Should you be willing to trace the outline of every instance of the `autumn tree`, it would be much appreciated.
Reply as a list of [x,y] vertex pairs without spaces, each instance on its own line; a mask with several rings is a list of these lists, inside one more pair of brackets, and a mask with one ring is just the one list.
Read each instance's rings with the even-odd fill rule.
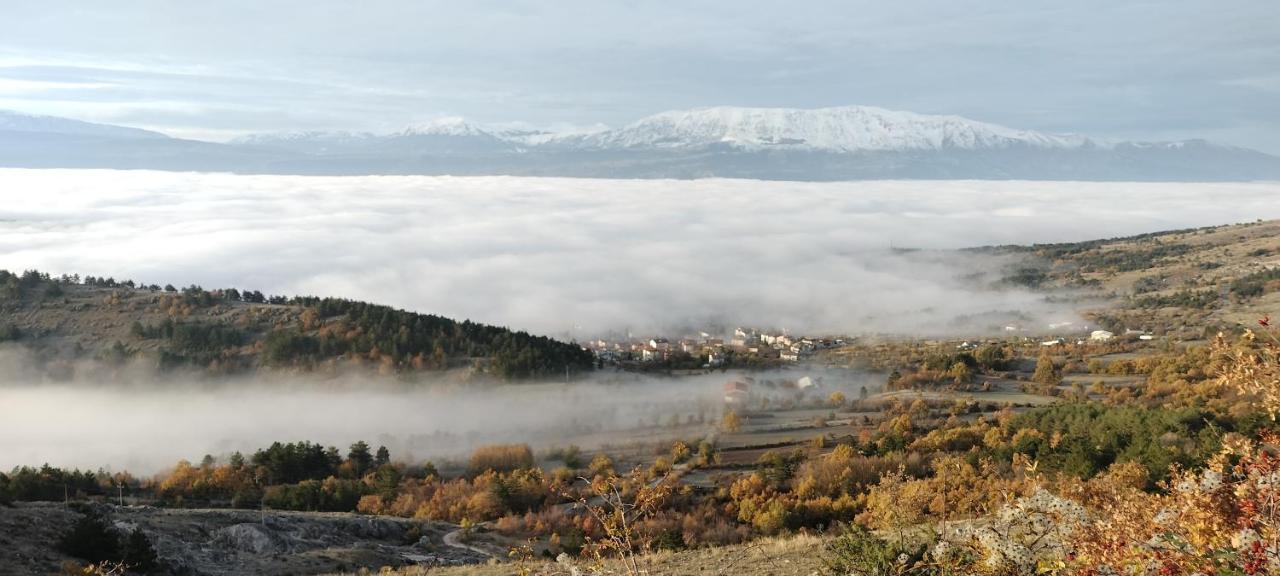
[[721,425],[722,430],[729,432],[737,432],[741,430],[742,423],[741,418],[736,411],[731,410],[725,414],[722,420]]
[[1035,370],[1032,379],[1036,382],[1046,385],[1057,385],[1061,380],[1061,376],[1048,353],[1042,353],[1038,358]]

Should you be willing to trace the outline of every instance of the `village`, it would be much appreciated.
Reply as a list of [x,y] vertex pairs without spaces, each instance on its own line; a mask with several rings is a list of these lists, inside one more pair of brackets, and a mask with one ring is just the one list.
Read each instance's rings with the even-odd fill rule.
[[[856,344],[863,338],[876,336],[809,336],[792,334],[789,330],[737,327],[730,335],[718,336],[707,330],[674,339],[662,336],[654,336],[648,339],[632,337],[594,339],[581,345],[595,356],[598,365],[643,370],[662,368],[682,369],[765,368],[779,367],[804,361],[822,351],[837,349]],[[1016,325],[1003,326],[1004,339],[1027,342],[1038,341],[1042,346],[1049,347],[1069,344],[1102,343],[1118,338],[1150,341],[1156,337],[1148,330],[1124,329],[1121,334],[1074,322],[1066,321],[1046,324],[1043,331]],[[981,344],[980,340],[966,340],[956,343],[957,350],[974,350]],[[931,340],[925,344],[938,343]]]
[[660,365],[710,369],[732,366],[781,364],[797,362],[820,351],[842,347],[853,341],[854,338],[801,336],[791,334],[785,330],[762,330],[739,326],[729,337],[714,336],[708,332],[699,332],[697,336],[688,336],[673,340],[658,335],[647,340],[633,339],[598,339],[585,343],[584,347],[592,352],[602,366],[631,366]]

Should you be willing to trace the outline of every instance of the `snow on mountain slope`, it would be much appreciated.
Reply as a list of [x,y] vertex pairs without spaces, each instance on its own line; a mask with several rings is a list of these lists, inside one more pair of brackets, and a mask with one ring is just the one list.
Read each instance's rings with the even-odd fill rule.
[[349,146],[365,142],[377,137],[371,133],[363,132],[333,131],[297,131],[295,132],[263,133],[251,134],[234,139],[230,143],[240,145],[276,147],[291,147],[296,145],[305,144],[320,146]]
[[647,117],[625,127],[589,135],[563,138],[561,142],[578,147],[604,149],[693,148],[724,144],[746,149],[786,148],[836,152],[1005,148],[1016,146],[1043,148],[1075,148],[1090,145],[1091,141],[1082,137],[1053,135],[979,122],[957,116],[927,115],[860,106],[814,109],[756,108],[721,107],[666,112]]
[[410,125],[396,135],[403,136],[446,136],[493,137],[492,133],[467,122],[463,117],[444,117]]
[[5,110],[0,110],[0,131],[110,137],[125,138],[169,138],[163,134],[146,130],[119,126],[99,124],[59,117],[28,114]]

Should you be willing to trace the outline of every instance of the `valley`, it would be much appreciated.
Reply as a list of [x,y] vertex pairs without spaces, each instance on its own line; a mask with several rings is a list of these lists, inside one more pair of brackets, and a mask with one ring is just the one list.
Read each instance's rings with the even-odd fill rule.
[[[1219,432],[1268,425],[1249,412],[1255,397],[1218,388],[1206,364],[1216,332],[1235,335],[1274,306],[1280,287],[1267,276],[1280,252],[1280,223],[1270,221],[1078,243],[974,249],[1011,256],[1002,280],[1083,306],[1079,323],[990,327],[963,339],[854,334],[822,336],[796,360],[762,362],[751,347],[790,350],[793,340],[752,328],[700,341],[688,369],[668,358],[620,360],[612,349],[574,347],[588,358],[556,384],[535,371],[498,373],[483,352],[455,356],[451,350],[482,350],[483,340],[439,340],[445,358],[425,364],[432,342],[382,348],[365,309],[404,327],[423,321],[452,327],[451,320],[350,302],[259,295],[253,290],[172,289],[117,280],[20,274],[5,276],[7,348],[36,392],[51,386],[171,386],[254,395],[237,381],[263,383],[288,377],[295,407],[328,414],[317,402],[355,400],[344,393],[307,400],[308,389],[381,391],[385,381],[405,413],[387,405],[372,409],[383,418],[324,438],[323,426],[294,421],[284,436],[242,435],[235,451],[195,453],[152,474],[18,467],[0,477],[0,516],[12,565],[50,571],[71,558],[46,546],[81,518],[102,514],[120,534],[142,530],[163,569],[175,573],[222,574],[231,566],[267,573],[344,573],[397,565],[403,573],[508,573],[519,565],[541,575],[571,571],[570,565],[617,562],[599,520],[612,514],[606,485],[647,505],[632,512],[645,564],[662,573],[687,574],[742,561],[744,574],[813,573],[843,537],[836,524],[856,519],[886,531],[896,524],[892,501],[917,497],[912,524],[940,530],[998,509],[1001,489],[1032,495],[1017,461],[1036,460],[1054,487],[1100,478],[1134,462],[1143,467],[1148,487],[1172,464],[1195,465],[1216,449]],[[467,391],[496,393],[542,417],[473,428],[439,421],[443,442],[415,442],[411,436],[431,429],[399,420],[430,414],[436,401],[465,412]],[[948,503],[900,489],[972,490],[973,497]],[[314,340],[293,357],[274,351],[281,333]],[[505,338],[506,332],[479,326],[455,334]],[[548,353],[567,354],[556,340],[530,339]],[[321,438],[338,446],[361,439],[347,451],[299,441]],[[958,467],[963,484],[951,487],[942,467]],[[1178,297],[1197,290],[1213,293],[1212,301]],[[494,562],[503,564],[447,569],[448,564]],[[72,504],[36,503],[56,495]],[[727,362],[708,365],[718,349]],[[657,350],[658,337],[637,346]],[[500,400],[488,408],[506,414]],[[203,429],[209,442],[221,433]]]

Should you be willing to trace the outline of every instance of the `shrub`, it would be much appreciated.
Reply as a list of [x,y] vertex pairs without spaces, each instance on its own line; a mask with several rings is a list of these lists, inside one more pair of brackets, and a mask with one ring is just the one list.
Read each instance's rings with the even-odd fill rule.
[[502,445],[491,445],[478,447],[472,454],[469,464],[469,472],[473,475],[477,475],[486,471],[507,472],[534,467],[534,460],[532,450],[527,444],[506,444]]
[[88,511],[74,523],[70,530],[62,535],[57,544],[58,550],[68,555],[93,562],[115,561],[121,558],[121,549],[119,540],[109,527],[105,518],[97,512]]

